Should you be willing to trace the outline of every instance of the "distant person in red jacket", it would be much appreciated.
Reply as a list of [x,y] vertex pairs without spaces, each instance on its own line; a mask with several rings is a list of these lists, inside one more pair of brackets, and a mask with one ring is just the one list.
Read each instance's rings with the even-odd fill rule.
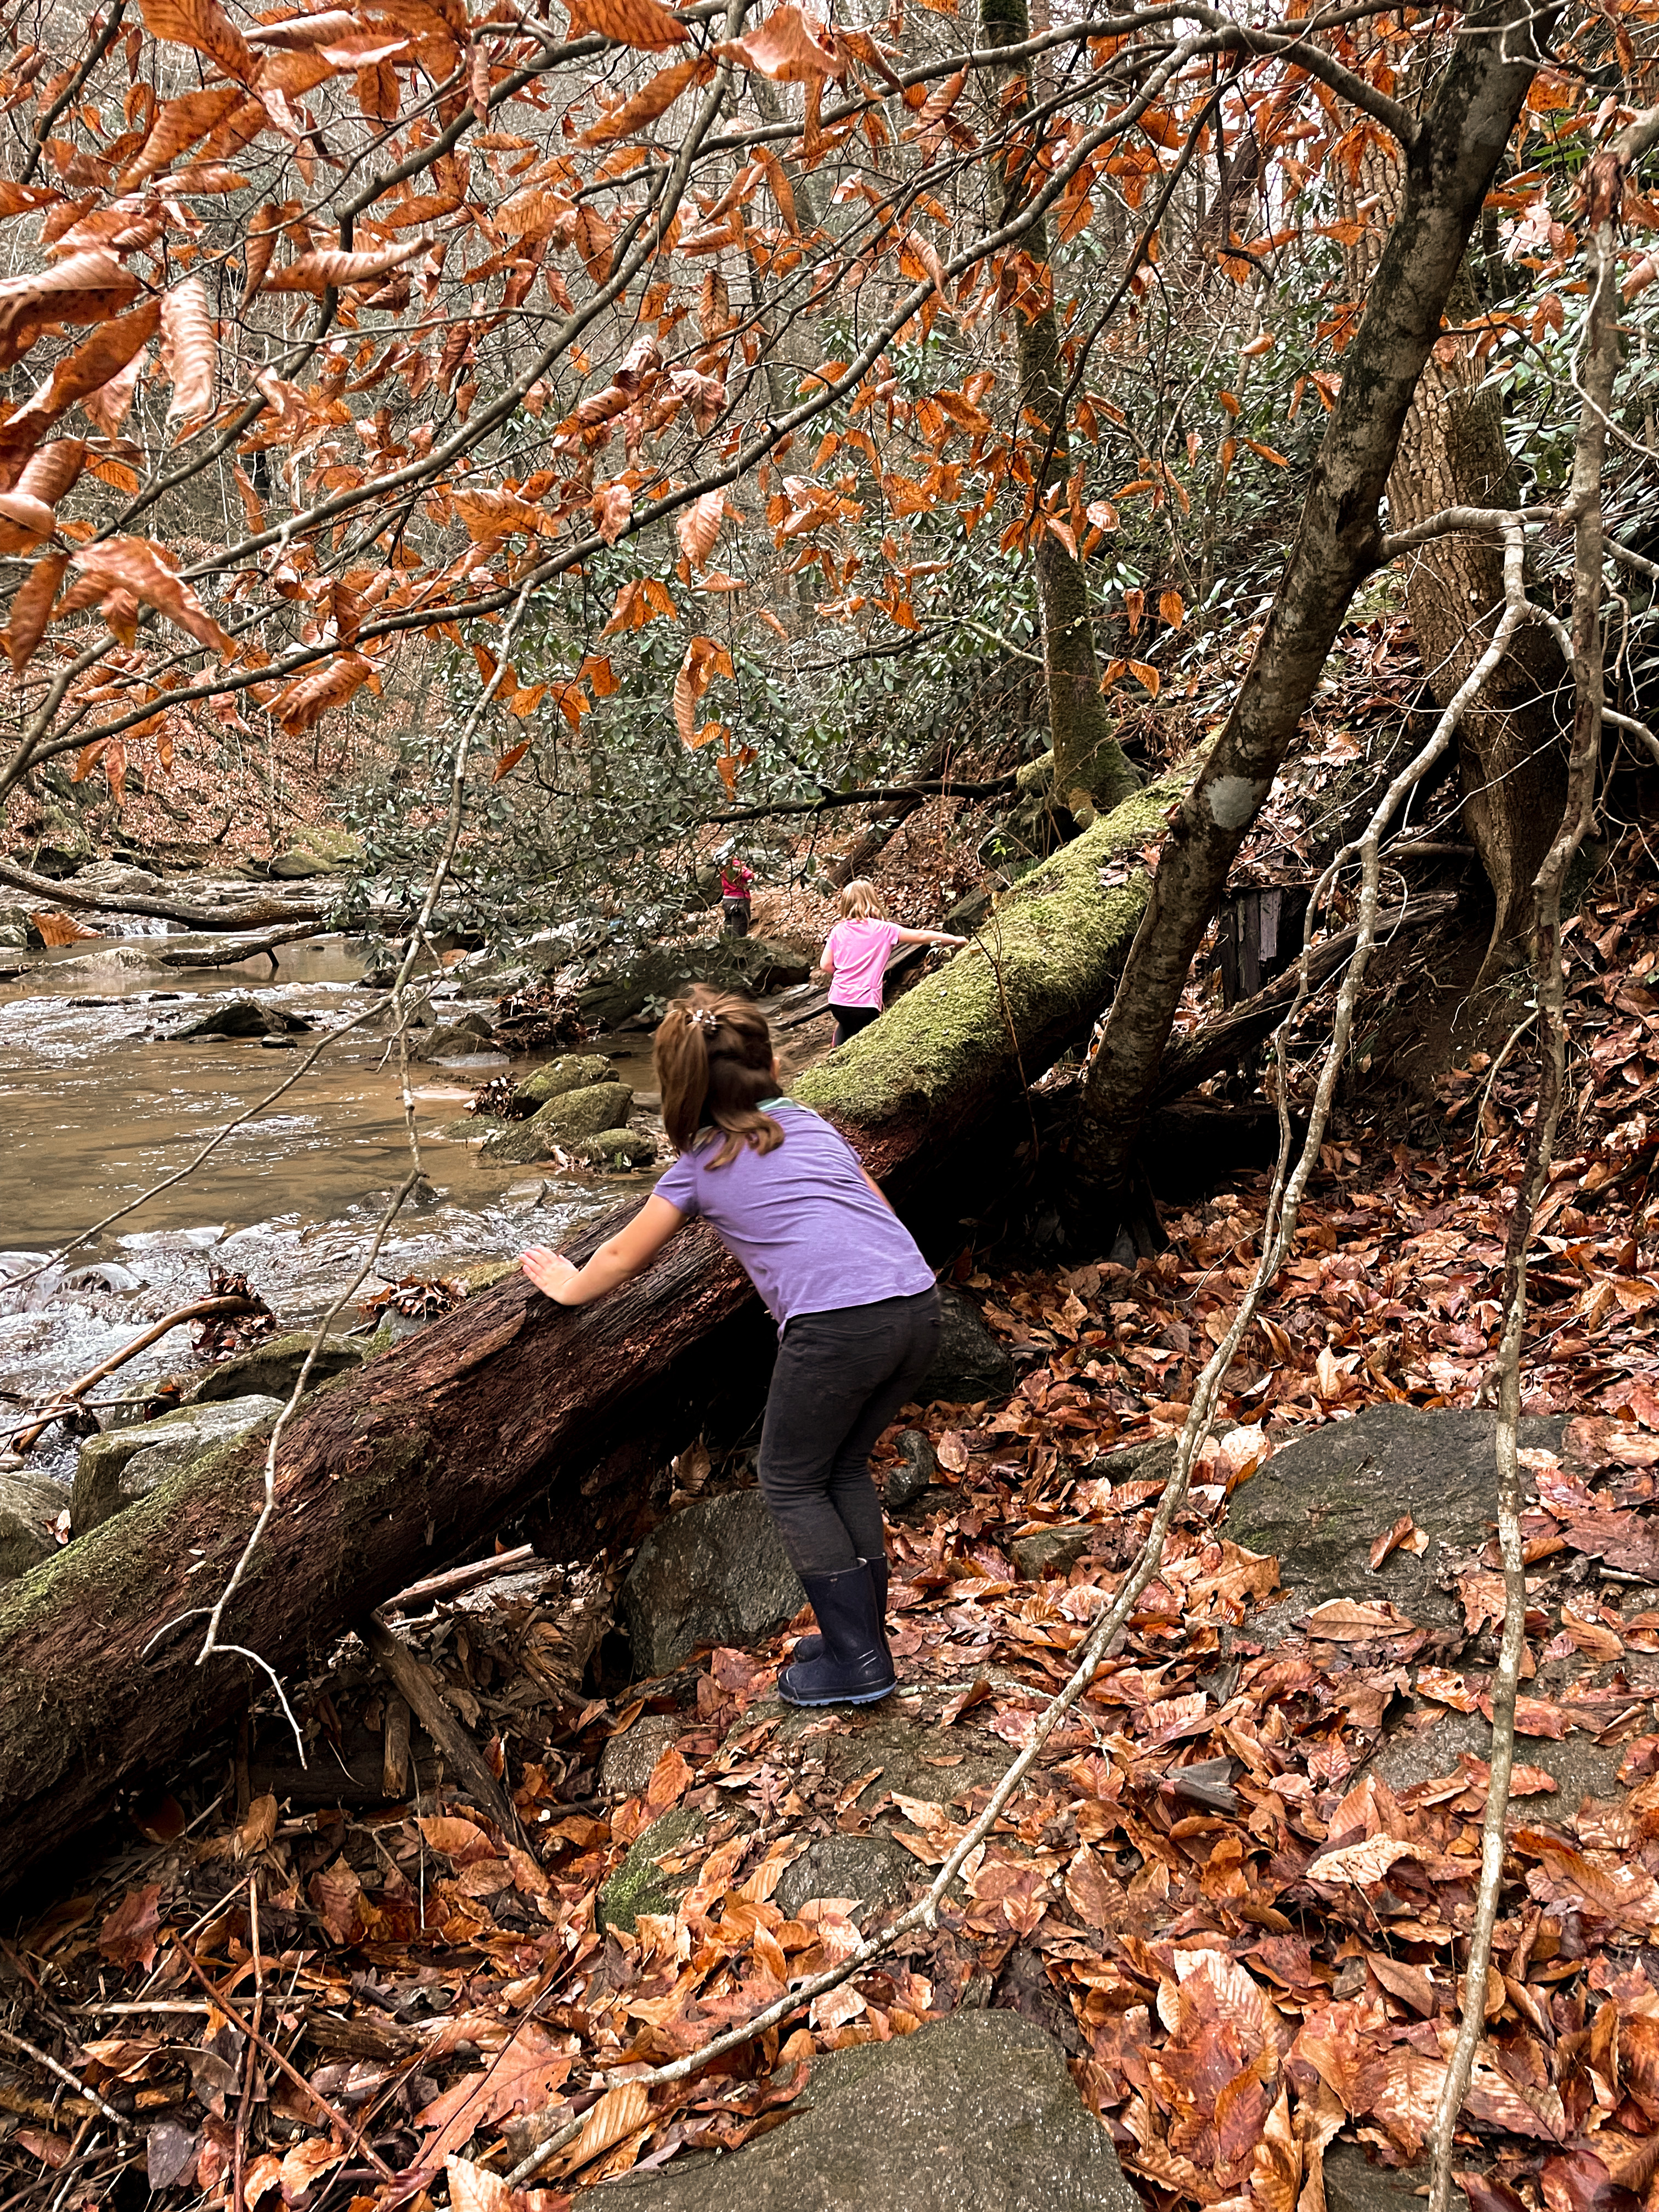
[[751,896],[755,875],[739,855],[733,852],[721,864],[720,887],[724,934],[741,938],[748,936],[751,921]]

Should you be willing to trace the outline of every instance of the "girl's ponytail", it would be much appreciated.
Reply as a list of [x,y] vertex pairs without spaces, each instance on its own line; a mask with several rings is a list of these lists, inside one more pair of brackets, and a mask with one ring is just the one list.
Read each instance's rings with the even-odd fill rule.
[[708,1164],[717,1168],[729,1164],[745,1143],[764,1154],[783,1140],[783,1132],[775,1119],[759,1111],[760,1103],[777,1091],[774,1047],[766,1020],[749,1000],[701,984],[672,1003],[655,1035],[653,1058],[666,1133],[678,1152],[695,1148],[701,1131],[710,1126],[722,1133],[722,1142]]

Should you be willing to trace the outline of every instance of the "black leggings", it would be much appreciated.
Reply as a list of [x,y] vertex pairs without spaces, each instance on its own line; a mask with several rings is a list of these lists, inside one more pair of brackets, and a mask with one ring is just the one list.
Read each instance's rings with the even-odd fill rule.
[[868,1467],[869,1453],[883,1431],[923,1382],[936,1353],[940,1324],[937,1289],[916,1295],[793,1318],[786,1328],[769,1390],[759,1455],[760,1484],[794,1568],[801,1576],[839,1574],[860,1559],[882,1558],[884,1542],[881,1510]]
[[834,1044],[839,1046],[877,1020],[883,1010],[880,1006],[855,1006],[837,1005],[831,1001],[829,1007],[836,1024]]

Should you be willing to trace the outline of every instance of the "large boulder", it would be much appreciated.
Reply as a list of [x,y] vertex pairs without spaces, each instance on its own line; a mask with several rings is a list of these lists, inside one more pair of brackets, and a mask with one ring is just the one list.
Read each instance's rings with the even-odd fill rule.
[[974,1301],[962,1291],[941,1285],[941,1332],[938,1352],[928,1373],[915,1393],[915,1402],[924,1405],[937,1402],[965,1404],[1007,1398],[1016,1385],[1014,1364],[1005,1346],[992,1333]]
[[[1252,1551],[1277,1555],[1286,1601],[1253,1623],[1252,1634],[1270,1633],[1332,1598],[1389,1600],[1419,1626],[1449,1628],[1462,1624],[1456,1594],[1439,1585],[1449,1553],[1470,1553],[1484,1545],[1496,1518],[1493,1413],[1384,1404],[1368,1407],[1352,1419],[1308,1432],[1285,1445],[1236,1492],[1230,1504],[1227,1534]],[[1420,1554],[1397,1547],[1376,1573],[1368,1563],[1373,1540],[1407,1513],[1431,1540]],[[1560,1418],[1528,1418],[1520,1423],[1520,1444],[1559,1450],[1565,1425]]]
[[665,1674],[700,1646],[748,1646],[787,1623],[806,1602],[803,1590],[759,1491],[732,1492],[688,1505],[654,1530],[642,1544],[622,1589],[620,1604],[640,1677]]
[[666,1002],[698,981],[758,997],[807,980],[812,971],[811,959],[793,945],[763,938],[725,939],[647,947],[585,985],[577,999],[582,1019],[597,1028],[612,1028],[640,1013],[651,1002]]
[[624,1124],[634,1097],[629,1085],[616,1082],[605,1082],[566,1091],[551,1098],[527,1120],[513,1125],[488,1139],[479,1156],[485,1163],[528,1165],[551,1156],[556,1150],[572,1151],[581,1140]]
[[161,1416],[159,1419],[91,1438],[82,1449],[70,1497],[71,1525],[76,1536],[82,1535],[152,1492],[162,1480],[279,1414],[283,1402],[274,1396],[252,1395],[226,1402],[189,1406]]
[[[194,1381],[185,1392],[185,1405],[220,1403],[256,1396],[288,1400],[316,1340],[311,1331],[298,1331],[271,1338],[212,1366]],[[319,1346],[306,1382],[308,1390],[360,1365],[365,1355],[363,1340],[330,1335]]]
[[533,1113],[553,1099],[574,1091],[602,1085],[611,1079],[611,1064],[603,1055],[564,1054],[544,1064],[516,1087],[514,1103],[524,1113]]
[[498,1049],[493,1029],[487,1017],[477,1012],[470,1012],[418,1034],[410,1034],[408,1055],[413,1062],[429,1062],[449,1059],[469,1058]]
[[870,2042],[812,2061],[809,2084],[787,2121],[737,2151],[608,2183],[627,2212],[1140,2212],[1139,2200],[1123,2176],[1108,2132],[1085,2108],[1059,2046],[1034,2025],[1007,2010],[965,2011],[886,2042]]
[[280,880],[301,880],[346,873],[364,860],[361,840],[336,824],[319,823],[304,826],[296,831],[289,848],[269,863],[269,875]]
[[579,1158],[596,1167],[622,1170],[648,1165],[654,1162],[658,1154],[655,1140],[648,1133],[619,1127],[580,1140],[574,1149]]
[[240,995],[216,1005],[170,1033],[172,1041],[203,1037],[236,1039],[309,1033],[315,1025],[307,1018],[264,1004],[249,995]]
[[67,1502],[66,1492],[48,1478],[27,1470],[0,1471],[0,1581],[15,1580],[57,1550],[55,1530],[58,1517]]

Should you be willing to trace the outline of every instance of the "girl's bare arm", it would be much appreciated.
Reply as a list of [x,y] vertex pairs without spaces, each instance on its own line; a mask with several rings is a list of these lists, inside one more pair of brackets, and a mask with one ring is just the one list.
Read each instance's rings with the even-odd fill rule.
[[908,944],[927,944],[939,945],[962,946],[970,941],[965,937],[939,931],[902,929],[897,932],[897,942]]
[[646,1268],[682,1225],[687,1216],[666,1200],[653,1195],[617,1235],[606,1242],[580,1270],[561,1255],[542,1247],[532,1247],[521,1256],[520,1267],[536,1286],[556,1303],[568,1306],[583,1305],[605,1295]]

